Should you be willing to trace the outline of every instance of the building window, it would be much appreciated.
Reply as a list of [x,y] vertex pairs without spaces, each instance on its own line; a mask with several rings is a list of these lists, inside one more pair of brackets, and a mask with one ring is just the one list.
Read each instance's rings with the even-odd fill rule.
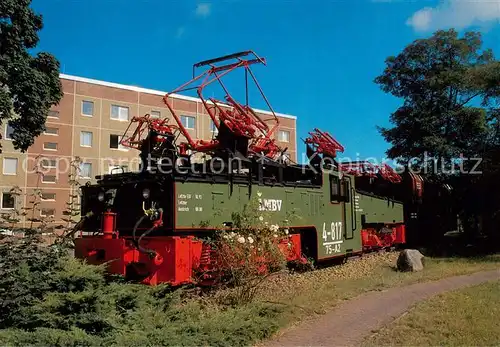
[[218,129],[212,119],[210,119],[210,131],[215,134],[219,133],[218,132]]
[[56,197],[56,194],[54,193],[41,193],[41,200],[44,201],[55,201]]
[[123,121],[128,121],[129,119],[129,108],[127,107],[120,106],[116,105],[112,105],[111,108],[111,119]]
[[183,126],[187,129],[195,129],[195,117],[191,116],[187,116],[181,115],[181,121]]
[[83,131],[81,131],[80,136],[80,146],[83,147],[92,147],[93,132]]
[[12,136],[14,132],[14,130],[12,126],[8,123],[7,122],[5,130],[5,134],[4,139],[8,140],[12,140]]
[[41,166],[45,168],[56,168],[57,166],[57,160],[55,159],[51,159],[45,158],[41,160]]
[[82,111],[81,109],[82,115],[91,117],[93,116],[94,108],[94,103],[91,101],[84,101],[86,100],[82,101]]
[[46,127],[46,130],[44,132],[45,135],[55,135],[57,136],[58,134],[58,130],[60,129],[53,127]]
[[17,170],[18,160],[17,158],[4,158],[3,163],[3,174],[6,175],[15,175],[17,174]]
[[110,137],[110,145],[109,145],[111,149],[128,150],[128,148],[124,146],[123,147],[120,143],[122,136],[111,134]]
[[56,176],[54,175],[42,175],[42,182],[45,183],[56,183]]
[[50,110],[47,117],[50,118],[59,119],[59,113],[58,111]]
[[80,168],[80,175],[79,173],[80,178],[90,179],[92,176],[92,164],[90,163],[81,163]]
[[15,198],[14,194],[6,192],[2,193],[1,205],[0,208],[3,209],[14,209],[15,207]]
[[150,116],[154,118],[161,118],[161,113],[162,112],[158,111],[153,110],[152,112],[151,110]]
[[46,150],[50,150],[54,151],[57,150],[58,146],[58,144],[57,143],[49,142],[45,142],[43,146],[43,149]]
[[278,135],[278,141],[283,142],[290,142],[290,133],[289,131],[279,130]]
[[53,208],[42,208],[40,211],[40,216],[43,217],[54,217],[55,215],[55,209]]

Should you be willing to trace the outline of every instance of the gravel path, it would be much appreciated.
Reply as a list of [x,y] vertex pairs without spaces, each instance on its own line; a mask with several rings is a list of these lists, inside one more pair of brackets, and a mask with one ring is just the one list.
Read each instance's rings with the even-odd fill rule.
[[341,304],[332,311],[321,317],[309,320],[286,332],[282,335],[261,345],[265,347],[278,346],[359,346],[364,338],[372,333],[372,331],[380,328],[389,323],[407,311],[409,307],[420,301],[440,293],[493,280],[500,280],[500,269],[481,272],[470,275],[452,277],[432,282],[414,284],[402,287],[364,294]]

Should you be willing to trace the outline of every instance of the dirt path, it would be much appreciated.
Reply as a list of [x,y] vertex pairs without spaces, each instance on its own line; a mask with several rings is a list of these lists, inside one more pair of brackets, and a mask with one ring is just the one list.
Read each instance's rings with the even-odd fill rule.
[[487,281],[500,279],[500,269],[481,272],[470,275],[452,277],[432,282],[422,283],[365,294],[341,304],[332,311],[321,317],[309,320],[286,332],[282,335],[261,345],[265,347],[278,346],[359,346],[363,339],[377,329],[382,327],[401,315],[417,302],[443,292],[481,283]]

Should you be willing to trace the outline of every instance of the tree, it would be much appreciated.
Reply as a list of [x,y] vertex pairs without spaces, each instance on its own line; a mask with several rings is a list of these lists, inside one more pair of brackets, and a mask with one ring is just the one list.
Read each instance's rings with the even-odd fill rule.
[[[499,162],[500,158],[500,62],[495,60],[491,50],[483,49],[480,33],[468,32],[461,37],[452,29],[447,31],[438,31],[428,38],[417,40],[408,45],[398,56],[386,58],[385,71],[374,80],[384,91],[402,99],[403,103],[391,116],[392,128],[379,128],[381,133],[391,146],[387,153],[390,158],[396,159],[405,164],[416,159],[417,168],[426,168],[426,181],[436,178],[453,186],[454,211],[458,212],[467,235],[471,240],[479,234],[488,235],[491,241],[500,237],[497,226],[500,221],[500,204],[496,195],[499,188],[500,168]],[[482,173],[478,175],[471,172],[474,161],[464,161],[460,163],[468,174],[458,171],[443,172],[442,169],[458,168],[456,160],[461,156],[468,158],[482,158],[481,167],[473,169]],[[420,231],[431,244],[435,244],[435,237],[447,232],[438,225],[428,225]],[[443,201],[429,201],[429,204],[441,205]]]
[[482,105],[487,109],[487,117],[488,133],[484,140],[484,146],[482,156],[484,162],[483,166],[488,173],[500,173],[500,61],[496,61],[485,65],[477,67],[471,71],[470,77],[475,84],[476,88],[483,91],[483,100]]
[[[391,56],[386,59],[386,67],[383,73],[375,79],[375,83],[379,84],[383,91],[403,99],[403,103],[391,116],[392,128],[379,128],[382,135],[392,146],[387,153],[389,157],[406,163],[414,157],[420,165],[429,165],[424,160],[424,155],[436,158],[441,164],[438,168],[445,162],[449,165],[453,159],[462,155],[466,157],[477,155],[483,148],[485,139],[488,138],[491,112],[484,104],[488,102],[485,92],[486,83],[484,77],[486,73],[493,75],[494,56],[491,50],[482,50],[482,42],[480,33],[469,32],[460,37],[454,29],[446,31],[438,31],[429,38],[417,40],[410,44],[396,57]],[[490,91],[494,92],[494,87],[490,85]]]
[[59,78],[59,62],[49,53],[41,52],[33,56],[27,51],[36,47],[39,40],[38,33],[43,27],[42,16],[35,13],[29,6],[32,0],[1,0],[0,5],[0,124],[7,122],[12,126],[13,132],[12,136],[14,147],[24,152],[34,143],[34,138],[42,133],[45,129],[46,117],[51,106],[58,103],[62,97],[62,88]]

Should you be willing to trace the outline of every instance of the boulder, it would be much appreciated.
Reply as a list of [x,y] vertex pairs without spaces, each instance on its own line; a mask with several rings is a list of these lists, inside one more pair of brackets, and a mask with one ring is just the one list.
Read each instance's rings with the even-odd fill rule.
[[423,261],[424,255],[417,250],[413,249],[406,249],[401,251],[398,258],[397,263],[397,268],[399,271],[408,272],[423,271]]

